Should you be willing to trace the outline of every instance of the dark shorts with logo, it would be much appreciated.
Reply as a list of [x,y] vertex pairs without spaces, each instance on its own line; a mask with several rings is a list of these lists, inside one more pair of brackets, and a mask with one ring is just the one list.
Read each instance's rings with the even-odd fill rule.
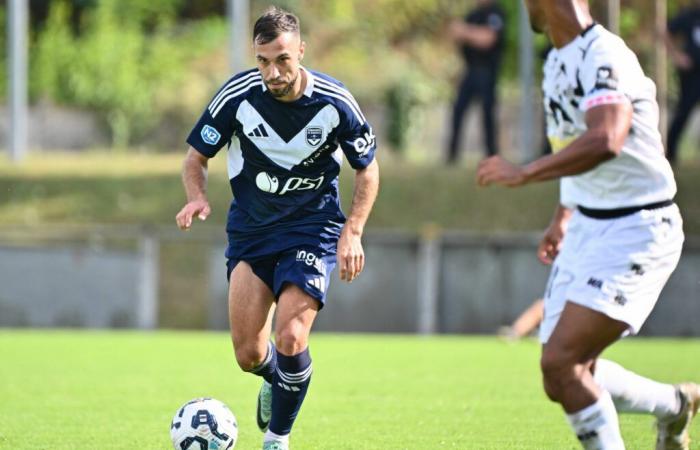
[[325,305],[326,294],[332,273],[336,264],[336,253],[329,253],[316,246],[302,246],[267,256],[248,259],[228,258],[227,263],[227,275],[229,281],[234,268],[242,260],[250,265],[255,275],[261,279],[272,291],[276,299],[278,299],[285,284],[290,283],[297,286],[319,302],[319,309]]

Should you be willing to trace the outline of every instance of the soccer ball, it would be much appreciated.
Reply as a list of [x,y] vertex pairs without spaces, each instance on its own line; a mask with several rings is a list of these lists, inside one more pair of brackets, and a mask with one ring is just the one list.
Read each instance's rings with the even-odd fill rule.
[[170,433],[173,445],[175,450],[230,450],[234,448],[238,435],[238,427],[236,419],[233,413],[224,403],[212,398],[197,398],[186,403],[176,412],[171,424]]

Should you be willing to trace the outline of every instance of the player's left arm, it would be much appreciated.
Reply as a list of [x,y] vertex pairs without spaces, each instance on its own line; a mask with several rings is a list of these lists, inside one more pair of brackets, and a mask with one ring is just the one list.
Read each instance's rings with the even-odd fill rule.
[[361,241],[365,225],[377,196],[379,184],[379,168],[376,158],[365,167],[356,170],[354,191],[350,211],[338,241],[337,254],[340,279],[351,283],[362,271],[365,263],[364,252]]
[[518,166],[498,156],[487,158],[479,164],[477,172],[477,183],[482,186],[497,184],[513,187],[533,182],[544,181],[583,173],[610,159],[618,156],[629,133],[632,119],[632,107],[629,100],[592,107],[586,111],[585,118],[587,129],[584,133],[559,152],[542,157],[524,166]]

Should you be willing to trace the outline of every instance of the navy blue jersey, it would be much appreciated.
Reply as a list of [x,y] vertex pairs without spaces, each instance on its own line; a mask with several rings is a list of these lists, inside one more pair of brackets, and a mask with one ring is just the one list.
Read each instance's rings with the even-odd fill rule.
[[327,251],[335,251],[335,245],[345,218],[340,208],[338,177],[343,152],[353,169],[366,168],[373,160],[376,147],[373,131],[352,95],[340,82],[324,74],[304,69],[307,75],[307,84],[303,95],[294,102],[281,102],[268,93],[258,69],[253,69],[235,75],[217,92],[186,141],[204,156],[213,157],[224,145],[228,145],[228,173],[234,197],[229,211],[227,229],[229,236],[228,258],[240,259],[253,258],[268,255],[301,245],[319,245]]

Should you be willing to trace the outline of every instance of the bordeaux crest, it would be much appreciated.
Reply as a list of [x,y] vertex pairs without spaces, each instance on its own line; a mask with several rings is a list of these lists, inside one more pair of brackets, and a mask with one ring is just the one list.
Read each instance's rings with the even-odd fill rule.
[[306,128],[306,141],[310,146],[315,147],[319,145],[322,141],[323,137],[323,129],[318,126],[311,126]]

